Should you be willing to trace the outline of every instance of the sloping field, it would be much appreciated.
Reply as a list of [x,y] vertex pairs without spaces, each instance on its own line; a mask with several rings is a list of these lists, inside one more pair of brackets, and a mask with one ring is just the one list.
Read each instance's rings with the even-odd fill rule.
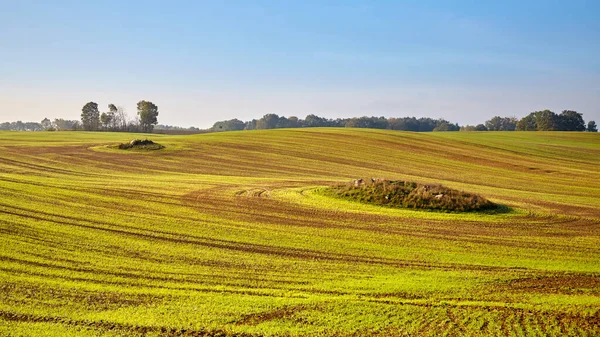
[[[600,336],[600,133],[410,133],[357,129],[295,129],[180,136],[150,135],[151,139],[167,146],[164,150],[148,152],[121,151],[108,146],[134,139],[140,135],[77,132],[0,133],[0,336],[214,336],[237,335],[344,336]],[[511,209],[495,214],[426,212],[379,207],[326,197],[319,193],[321,187],[359,177],[376,177],[434,183],[479,194]]]

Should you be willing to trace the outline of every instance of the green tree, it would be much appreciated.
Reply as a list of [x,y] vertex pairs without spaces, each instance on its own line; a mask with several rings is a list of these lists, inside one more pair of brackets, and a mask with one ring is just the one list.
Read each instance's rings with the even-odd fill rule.
[[458,131],[461,129],[460,128],[457,124],[453,124],[449,122],[442,120],[432,131],[436,132],[445,131]]
[[257,126],[258,121],[255,119],[250,120],[252,121],[246,121],[245,124],[244,130],[255,130]]
[[370,117],[365,116],[357,118],[353,118],[349,120],[345,123],[345,127],[368,128],[382,129],[386,129],[389,125],[388,120],[384,117],[376,117],[374,116]]
[[102,113],[100,117],[100,120],[102,124],[102,127],[106,130],[110,129],[112,125],[114,117],[114,114],[110,112],[106,113]]
[[549,110],[544,110],[542,111],[538,111],[534,112],[537,125],[537,131],[553,131],[560,130],[559,116],[553,112]]
[[582,114],[575,111],[568,110],[564,110],[558,117],[559,121],[559,129],[565,131],[586,131],[585,123],[582,117]]
[[82,125],[84,130],[89,131],[95,131],[99,129],[100,121],[100,113],[98,109],[98,104],[94,102],[88,102],[83,106],[82,110],[81,119]]
[[287,118],[287,123],[286,127],[291,128],[296,128],[300,126],[299,118],[295,116],[289,116],[291,117]]
[[108,104],[108,107],[109,111],[105,114],[107,115],[106,119],[107,123],[105,125],[106,128],[114,131],[118,129],[120,123],[119,118],[119,110],[117,106],[113,104]]
[[496,116],[491,119],[485,122],[485,127],[490,131],[513,131],[516,129],[517,121],[517,117],[504,117]]
[[418,119],[419,125],[419,129],[416,131],[423,132],[428,132],[432,131],[441,124],[443,123],[439,121],[431,118],[425,117],[423,117]]
[[420,122],[414,117],[406,117],[402,118],[388,118],[388,128],[392,130],[411,131],[419,131]]
[[271,129],[276,128],[279,122],[280,118],[277,114],[267,114],[262,117],[262,118],[258,120],[256,125],[256,129]]
[[588,122],[587,129],[588,132],[598,132],[597,126],[595,122],[595,121],[592,120]]
[[326,118],[320,117],[314,114],[310,114],[305,117],[305,118],[303,122],[301,123],[303,127],[321,127],[330,126],[328,125],[328,121]]
[[154,127],[158,122],[157,118],[159,113],[156,105],[149,101],[142,100],[137,103],[137,112],[139,119],[140,126],[143,132],[152,132]]
[[520,120],[518,122],[515,128],[519,131],[536,131],[538,128],[536,120],[535,113],[530,113],[530,114],[524,117]]
[[244,130],[244,129],[246,125],[243,121],[237,119],[233,119],[231,120],[219,121],[215,123],[211,129],[214,131],[231,131]]
[[483,124],[479,124],[475,126],[475,131],[488,131],[488,128]]
[[503,118],[499,116],[494,116],[493,118],[485,122],[485,126],[486,126],[488,130],[493,131],[501,131],[502,123]]
[[396,118],[392,117],[388,119],[388,128],[392,130],[407,130],[408,128],[407,124],[403,118]]

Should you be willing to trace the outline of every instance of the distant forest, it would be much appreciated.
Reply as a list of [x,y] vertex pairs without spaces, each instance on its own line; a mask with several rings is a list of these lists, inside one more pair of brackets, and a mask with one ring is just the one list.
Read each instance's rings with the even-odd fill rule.
[[286,117],[275,114],[267,114],[258,120],[244,121],[235,119],[216,122],[209,131],[228,131],[285,128],[328,127],[369,128],[419,132],[444,131],[584,131],[597,132],[597,127],[595,121],[590,121],[586,124],[581,113],[575,111],[567,110],[557,114],[549,110],[533,112],[519,120],[515,117],[506,117],[496,116],[482,124],[460,126],[444,119],[421,118],[411,117],[390,118],[380,117],[365,117],[329,119],[310,114],[304,120],[296,117]]
[[559,115],[549,110],[532,112],[523,118],[495,116],[481,124],[460,126],[456,123],[442,119],[407,117],[362,117],[330,119],[311,114],[302,119],[294,116],[288,117],[271,114],[266,114],[261,118],[248,121],[243,121],[236,119],[217,121],[210,129],[201,129],[194,127],[185,128],[176,126],[158,124],[158,106],[148,101],[139,101],[137,107],[137,115],[133,118],[129,118],[122,108],[112,104],[108,104],[108,111],[100,113],[97,103],[89,102],[82,107],[81,120],[67,120],[59,118],[52,120],[45,118],[40,122],[24,122],[20,121],[0,123],[0,130],[20,131],[95,131],[130,132],[181,133],[191,133],[290,128],[327,127],[368,128],[418,132],[459,131],[580,131],[597,132],[597,126],[595,121],[590,121],[586,124],[581,113],[570,110],[564,110]]

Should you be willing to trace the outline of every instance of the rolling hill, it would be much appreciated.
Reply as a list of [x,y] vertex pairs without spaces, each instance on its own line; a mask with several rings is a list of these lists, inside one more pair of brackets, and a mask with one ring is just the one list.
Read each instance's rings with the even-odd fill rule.
[[[413,133],[364,129],[319,128],[232,132],[180,136],[147,135],[166,147],[160,151],[119,151],[114,145],[141,137],[136,134],[69,132],[0,132],[0,334],[8,336],[237,336],[274,335],[305,336],[583,336],[600,335],[600,134],[555,132],[493,132]],[[321,193],[323,187],[359,177],[375,177],[437,184],[476,193],[510,210],[499,214],[473,213],[447,213],[383,207],[329,197]]]

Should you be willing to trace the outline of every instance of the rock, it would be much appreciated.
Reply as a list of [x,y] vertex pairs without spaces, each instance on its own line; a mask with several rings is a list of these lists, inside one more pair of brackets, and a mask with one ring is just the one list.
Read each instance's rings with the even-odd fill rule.
[[131,141],[130,141],[129,145],[132,146],[138,146],[153,145],[154,143],[153,141],[146,139],[147,140],[135,139]]

